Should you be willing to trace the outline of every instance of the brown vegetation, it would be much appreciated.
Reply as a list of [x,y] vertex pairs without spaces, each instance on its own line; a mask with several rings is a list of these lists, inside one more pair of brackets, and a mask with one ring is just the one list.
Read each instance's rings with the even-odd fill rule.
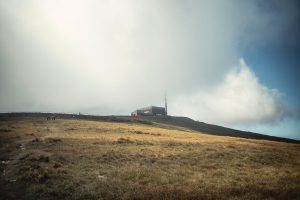
[[155,127],[150,124],[139,124],[111,122],[102,122],[82,120],[63,120],[47,121],[42,118],[8,118],[0,121],[0,186],[1,190],[0,199],[300,199],[300,145],[262,140],[256,140],[217,136],[213,136],[186,130],[175,130],[166,126],[162,128]]

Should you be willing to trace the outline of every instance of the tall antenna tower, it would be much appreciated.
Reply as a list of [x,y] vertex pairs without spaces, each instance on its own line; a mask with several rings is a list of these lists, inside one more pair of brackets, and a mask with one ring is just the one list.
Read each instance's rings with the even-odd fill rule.
[[168,115],[168,111],[167,102],[167,96],[165,91],[165,114]]

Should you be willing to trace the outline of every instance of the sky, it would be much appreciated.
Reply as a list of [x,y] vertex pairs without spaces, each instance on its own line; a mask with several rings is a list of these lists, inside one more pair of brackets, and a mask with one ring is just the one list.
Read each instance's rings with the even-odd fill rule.
[[87,0],[26,0],[22,1],[12,0],[0,0],[0,112],[44,112],[77,113],[100,115],[127,115],[137,108],[151,105],[164,106],[164,93],[167,92],[169,115],[186,116],[198,121],[276,136],[300,139],[300,95],[299,91],[300,61],[300,3],[295,0],[245,1],[230,0],[226,1],[208,0],[204,1],[158,0],[105,0],[101,1]]

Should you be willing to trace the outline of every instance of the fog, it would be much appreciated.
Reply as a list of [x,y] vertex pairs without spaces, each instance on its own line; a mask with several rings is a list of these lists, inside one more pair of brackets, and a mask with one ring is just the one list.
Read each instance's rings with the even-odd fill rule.
[[280,26],[276,26],[269,31],[270,23],[277,19],[278,25],[288,26],[293,23],[293,16],[298,12],[291,7],[274,0],[274,5],[280,4],[280,10],[274,13],[268,11],[269,7],[258,1],[245,2],[241,1],[81,1],[54,1],[50,0],[40,1],[35,0],[13,1],[0,1],[0,79],[0,112],[62,112],[106,115],[117,114],[127,114],[139,107],[151,105],[164,106],[164,93],[167,92],[170,115],[184,115],[199,120],[216,123],[229,124],[270,123],[283,119],[287,113],[285,103],[280,100],[280,92],[275,88],[269,88],[261,83],[239,50],[248,47],[250,43],[279,42],[277,38],[282,32]]

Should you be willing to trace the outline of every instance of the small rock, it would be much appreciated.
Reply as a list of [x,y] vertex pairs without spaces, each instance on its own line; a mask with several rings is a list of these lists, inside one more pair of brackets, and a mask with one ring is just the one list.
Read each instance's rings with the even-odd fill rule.
[[9,164],[10,160],[3,160],[5,161],[1,161],[1,164],[5,165]]
[[104,179],[107,178],[103,175],[98,175],[98,179]]

